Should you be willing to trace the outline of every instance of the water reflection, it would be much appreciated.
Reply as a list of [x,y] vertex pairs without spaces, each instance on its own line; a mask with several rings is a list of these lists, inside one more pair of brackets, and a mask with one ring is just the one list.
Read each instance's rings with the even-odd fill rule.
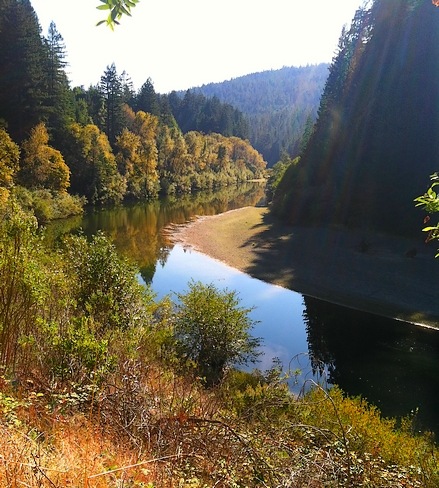
[[214,284],[217,288],[237,291],[242,307],[252,309],[250,316],[257,323],[252,333],[263,340],[261,348],[263,353],[255,367],[263,371],[270,369],[276,359],[284,365],[284,370],[301,368],[296,382],[291,382],[292,391],[299,392],[305,380],[313,376],[312,370],[308,358],[308,346],[306,333],[303,323],[304,304],[302,295],[284,288],[263,282],[198,252],[176,245],[171,251],[167,262],[162,266],[158,266],[151,286],[159,298],[170,295],[185,293],[188,289],[188,283],[191,279],[207,284]]
[[377,316],[348,309],[309,297],[304,297],[305,307],[304,318],[308,340],[310,357],[313,370],[318,372],[323,366],[328,372],[329,382],[338,385],[351,395],[361,395],[380,408],[381,412],[387,416],[404,416],[418,409],[418,420],[421,427],[427,427],[439,432],[439,367],[438,363],[439,351],[439,334],[437,330],[427,329]]
[[89,235],[101,230],[111,237],[119,251],[133,259],[140,268],[143,281],[152,284],[152,288],[159,296],[186,291],[188,282],[193,279],[238,291],[244,308],[255,307],[251,317],[258,322],[253,334],[263,338],[263,357],[257,367],[262,370],[269,369],[277,357],[286,369],[301,369],[297,383],[291,383],[292,390],[298,392],[307,379],[323,380],[337,384],[350,395],[361,395],[380,408],[385,415],[394,416],[407,415],[410,411],[419,407],[419,418],[423,425],[439,433],[439,332],[418,327],[338,307],[255,279],[208,257],[172,244],[163,234],[163,229],[171,223],[182,224],[199,215],[211,215],[248,205],[257,205],[265,195],[263,185],[248,184],[214,193],[206,193],[93,212],[80,219],[67,220],[47,227],[53,239],[60,233],[69,232],[80,227]]
[[164,265],[169,255],[169,251],[173,247],[162,231],[169,224],[182,224],[189,221],[198,215],[213,215],[245,206],[256,206],[264,197],[264,185],[250,182],[233,187],[229,187],[213,192],[204,192],[193,195],[186,195],[157,200],[140,204],[122,206],[106,210],[93,211],[85,215],[82,221],[82,227],[87,235],[93,235],[99,230],[103,230],[112,240],[118,249],[136,262],[140,269],[142,277],[146,283],[151,283],[158,263]]

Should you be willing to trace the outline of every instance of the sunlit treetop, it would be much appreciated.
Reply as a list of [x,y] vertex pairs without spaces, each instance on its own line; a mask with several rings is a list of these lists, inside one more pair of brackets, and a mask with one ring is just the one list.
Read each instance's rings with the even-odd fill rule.
[[115,25],[119,25],[119,21],[123,15],[131,16],[131,10],[141,0],[99,0],[102,4],[97,7],[98,10],[108,10],[109,12],[108,17],[104,20],[100,21],[97,25],[105,24],[113,30]]

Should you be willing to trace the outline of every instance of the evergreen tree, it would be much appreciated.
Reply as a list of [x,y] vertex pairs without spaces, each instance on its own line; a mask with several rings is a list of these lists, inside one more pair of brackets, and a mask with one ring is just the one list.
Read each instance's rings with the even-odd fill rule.
[[113,62],[112,65],[107,67],[107,68],[100,80],[99,91],[103,99],[105,115],[105,132],[111,144],[115,142],[117,136],[120,132],[123,126],[121,117],[122,113],[123,95],[122,84],[120,76],[117,73],[116,67]]
[[122,97],[122,102],[129,105],[132,105],[135,97],[135,93],[132,80],[126,71],[123,71],[120,76],[120,80]]
[[32,127],[46,116],[47,88],[47,78],[45,70],[46,62],[46,50],[40,32],[40,27],[34,10],[28,0],[0,0],[0,118],[6,121],[9,133],[14,140],[21,142],[27,135]]
[[158,95],[156,94],[151,78],[148,78],[146,82],[142,86],[136,98],[135,107],[136,105],[136,111],[142,111],[156,116],[160,116],[160,108]]
[[67,126],[76,119],[75,112],[75,96],[69,86],[69,81],[65,71],[67,65],[65,44],[62,36],[57,30],[55,23],[51,22],[48,32],[48,36],[45,40],[47,49],[47,69],[46,67],[48,82],[48,120],[47,125],[54,138],[55,145],[62,147],[62,134]]
[[376,0],[373,4],[362,9],[356,15],[350,30],[344,32],[328,78],[314,131],[298,165],[288,169],[276,193],[274,208],[292,222],[307,222],[332,223],[397,231],[403,233],[417,232],[421,216],[413,206],[413,199],[425,189],[427,176],[436,170],[439,151],[439,115],[438,111],[439,87],[436,75],[439,71],[439,12],[428,0]]

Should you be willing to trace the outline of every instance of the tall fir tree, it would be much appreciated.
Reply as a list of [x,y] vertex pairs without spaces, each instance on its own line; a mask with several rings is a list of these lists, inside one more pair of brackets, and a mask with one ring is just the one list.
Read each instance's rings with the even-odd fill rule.
[[99,86],[99,90],[104,102],[105,122],[105,132],[111,144],[114,144],[117,136],[123,128],[122,117],[123,93],[121,79],[117,72],[116,66],[113,62],[112,65],[108,66],[101,78]]
[[6,122],[9,134],[15,141],[20,142],[28,136],[30,129],[47,115],[47,78],[45,70],[46,62],[46,50],[41,35],[41,31],[36,14],[29,0],[0,0],[0,118]]
[[142,111],[156,116],[160,116],[160,106],[158,96],[155,91],[151,78],[148,78],[146,82],[142,86],[136,98],[136,111]]
[[48,81],[47,93],[48,97],[48,120],[47,125],[48,129],[52,134],[55,145],[62,147],[63,134],[70,123],[76,120],[75,109],[75,96],[69,85],[69,81],[65,69],[67,65],[66,56],[66,50],[63,37],[58,31],[54,22],[51,22],[45,42],[47,50],[47,65],[46,69]]

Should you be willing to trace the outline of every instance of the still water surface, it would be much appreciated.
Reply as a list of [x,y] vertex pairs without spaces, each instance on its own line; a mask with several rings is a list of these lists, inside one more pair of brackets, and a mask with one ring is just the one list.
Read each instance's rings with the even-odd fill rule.
[[169,294],[185,292],[191,279],[238,291],[242,307],[254,308],[250,316],[258,323],[253,330],[254,335],[262,338],[264,355],[256,366],[263,371],[271,367],[275,358],[281,361],[285,369],[301,369],[297,384],[291,384],[292,390],[299,391],[308,378],[337,385],[351,395],[361,395],[380,408],[383,414],[389,416],[404,416],[418,409],[419,426],[439,432],[439,332],[339,307],[253,278],[204,255],[171,243],[162,232],[166,225],[184,223],[198,215],[211,215],[248,205],[256,205],[263,200],[263,186],[249,184],[236,189],[231,188],[215,193],[208,193],[88,213],[82,220],[71,223],[71,227],[82,227],[87,235],[100,230],[111,236],[119,250],[135,260],[141,270],[139,279],[150,284],[159,298]]

